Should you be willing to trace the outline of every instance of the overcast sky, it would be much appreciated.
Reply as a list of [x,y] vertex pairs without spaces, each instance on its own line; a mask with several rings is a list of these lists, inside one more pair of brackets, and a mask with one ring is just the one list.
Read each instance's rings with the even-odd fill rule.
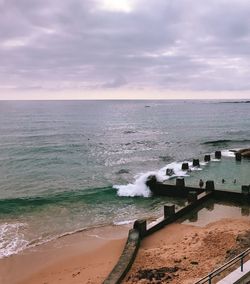
[[104,98],[108,97],[117,98],[127,97],[132,98],[171,98],[194,97],[199,98],[222,97],[250,98],[250,0],[211,0],[207,1],[195,0],[48,0],[0,0],[0,98]]

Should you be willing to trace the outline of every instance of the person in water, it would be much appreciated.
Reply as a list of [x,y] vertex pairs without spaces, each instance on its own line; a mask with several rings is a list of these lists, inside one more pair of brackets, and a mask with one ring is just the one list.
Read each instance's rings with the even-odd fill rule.
[[202,179],[201,178],[199,182],[199,186],[201,189],[204,185],[204,183]]
[[236,184],[236,179],[234,179],[233,183]]
[[225,183],[225,179],[223,177],[222,181],[223,185]]

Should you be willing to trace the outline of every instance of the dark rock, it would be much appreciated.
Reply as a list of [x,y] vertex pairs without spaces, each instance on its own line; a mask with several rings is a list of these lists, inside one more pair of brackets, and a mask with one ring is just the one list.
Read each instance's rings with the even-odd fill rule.
[[159,156],[159,159],[165,162],[168,162],[172,160],[172,157],[168,156]]
[[165,273],[161,272],[156,275],[160,278],[163,278],[165,275]]
[[198,262],[196,261],[191,261],[190,263],[193,265],[198,265]]
[[171,266],[168,271],[172,273],[177,272],[179,269],[180,268],[176,266],[174,267],[171,268]]
[[246,158],[250,158],[250,148],[244,148],[246,149],[242,149],[236,152],[235,154],[236,156],[238,152],[239,155],[240,153],[242,157]]
[[129,172],[129,170],[127,169],[122,169],[118,171],[117,174],[128,174]]
[[151,281],[154,279],[161,282],[155,282],[157,283],[162,283],[162,281],[171,280],[172,278],[172,276],[168,274],[170,273],[174,273],[179,270],[179,268],[175,266],[176,267],[164,267],[156,269],[141,269],[137,271],[136,279],[141,280],[145,279]]
[[136,131],[130,130],[122,132],[125,134],[132,134],[136,133]]

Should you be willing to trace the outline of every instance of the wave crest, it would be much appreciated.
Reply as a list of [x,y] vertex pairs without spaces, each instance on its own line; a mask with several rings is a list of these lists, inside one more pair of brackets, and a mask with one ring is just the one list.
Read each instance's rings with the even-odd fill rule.
[[[114,185],[113,188],[117,189],[117,195],[122,197],[149,197],[151,196],[151,192],[149,188],[146,184],[147,179],[151,175],[155,175],[157,179],[157,181],[162,182],[169,179],[170,177],[166,175],[166,170],[169,168],[173,169],[174,173],[175,174],[171,176],[171,178],[179,176],[188,176],[186,171],[181,170],[182,162],[173,162],[160,169],[159,171],[152,171],[135,176],[135,180],[134,183],[130,183],[126,185]],[[189,163],[191,167],[191,162],[189,162]]]

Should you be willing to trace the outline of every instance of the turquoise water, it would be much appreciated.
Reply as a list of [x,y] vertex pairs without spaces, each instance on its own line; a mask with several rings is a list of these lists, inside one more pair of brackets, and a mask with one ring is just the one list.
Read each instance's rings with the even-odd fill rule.
[[[249,178],[250,170],[250,159],[242,159],[242,162],[235,161],[234,153],[229,151],[222,151],[222,159],[218,160],[214,158],[214,153],[211,153],[212,160],[206,163],[202,161],[204,157],[201,157],[200,162],[200,168],[193,168],[193,171],[189,173],[184,172],[185,186],[190,186],[199,187],[199,181],[201,178],[204,182],[207,180],[213,180],[215,185],[215,189],[228,191],[241,192],[241,185],[250,185],[250,176]],[[172,178],[165,182],[171,184],[176,184],[176,178]],[[223,184],[222,179],[225,179]],[[191,166],[193,164],[190,162]]]
[[[168,164],[178,166],[182,161],[200,157],[205,153],[211,153],[218,149],[250,147],[250,103],[227,103],[215,101],[70,101],[13,102],[1,101],[0,105],[0,257],[12,254],[32,245],[38,244],[66,233],[86,228],[114,223],[119,224],[131,221],[139,217],[158,217],[161,212],[163,203],[173,203],[183,207],[183,200],[174,199],[150,197],[144,182],[149,172],[153,171],[161,174]],[[240,183],[248,181],[249,164],[244,161],[244,170],[234,172],[232,176]],[[195,172],[194,183],[199,176],[209,176],[219,168],[213,169],[216,162],[203,168],[203,172]],[[232,169],[229,162],[229,170],[224,175],[229,183],[229,177],[225,175]],[[234,162],[234,158],[224,158],[229,160]]]

